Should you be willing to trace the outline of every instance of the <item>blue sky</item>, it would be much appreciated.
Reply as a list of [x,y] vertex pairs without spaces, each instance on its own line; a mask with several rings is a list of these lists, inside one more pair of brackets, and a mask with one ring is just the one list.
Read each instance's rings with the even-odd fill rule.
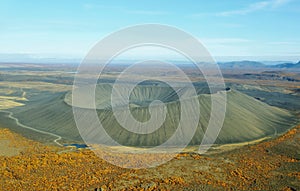
[[130,25],[153,23],[168,24],[184,30],[197,37],[218,61],[229,59],[276,60],[290,60],[295,61],[300,59],[300,27],[299,23],[300,17],[300,0],[268,0],[260,1],[246,0],[224,1],[218,0],[202,1],[188,0],[184,1],[176,0],[163,1],[159,0],[149,1],[143,0],[139,1],[127,0],[120,1],[72,0],[53,0],[49,1],[29,0],[25,1],[3,0],[0,3],[0,44],[0,61],[4,59],[12,60],[16,59],[53,58],[61,59],[66,58],[81,59],[97,41],[112,32]]

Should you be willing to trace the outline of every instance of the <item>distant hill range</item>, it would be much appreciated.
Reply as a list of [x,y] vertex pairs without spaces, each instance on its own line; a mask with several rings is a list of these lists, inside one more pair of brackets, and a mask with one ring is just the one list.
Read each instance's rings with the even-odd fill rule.
[[230,62],[218,63],[221,68],[228,69],[266,69],[268,68],[273,69],[295,69],[300,70],[300,61],[297,63],[285,63],[273,65],[266,65],[260,62],[252,61],[234,61]]
[[298,68],[299,70],[300,66],[300,60],[299,62],[295,64],[293,63],[285,63],[272,66],[270,67],[279,68],[287,68],[287,69],[291,68],[295,69],[293,68]]

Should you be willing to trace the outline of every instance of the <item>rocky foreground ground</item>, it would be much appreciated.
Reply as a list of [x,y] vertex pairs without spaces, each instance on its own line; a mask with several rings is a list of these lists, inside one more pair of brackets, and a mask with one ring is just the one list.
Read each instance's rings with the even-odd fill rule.
[[[27,139],[6,129],[0,129],[0,142],[1,146],[0,167],[0,190],[7,190],[124,190],[300,190],[300,125],[277,138],[262,142],[254,145],[244,146],[234,150],[223,153],[202,156],[197,154],[189,153],[182,153],[169,162],[157,167],[153,168],[138,170],[126,169],[114,166],[99,158],[91,151],[87,149],[73,150],[52,146],[48,146]],[[138,164],[144,156],[136,159]],[[155,154],[147,157],[155,157]],[[13,150],[18,152],[11,152]]]

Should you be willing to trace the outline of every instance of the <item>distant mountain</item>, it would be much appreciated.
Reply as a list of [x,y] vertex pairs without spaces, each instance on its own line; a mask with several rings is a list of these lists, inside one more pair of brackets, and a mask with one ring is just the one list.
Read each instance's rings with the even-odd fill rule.
[[290,69],[295,68],[299,68],[300,70],[300,60],[299,62],[295,64],[293,63],[286,63],[274,65],[275,66],[269,66],[272,68],[284,68],[288,69],[292,68]]
[[266,69],[270,68],[275,69],[300,69],[300,61],[297,63],[284,63],[273,65],[266,65],[260,62],[254,61],[234,61],[230,62],[218,63],[221,68],[226,69]]
[[236,68],[264,68],[267,66],[263,64],[264,63],[253,61],[233,61],[231,62],[219,63],[219,66],[222,68],[233,68],[231,69]]

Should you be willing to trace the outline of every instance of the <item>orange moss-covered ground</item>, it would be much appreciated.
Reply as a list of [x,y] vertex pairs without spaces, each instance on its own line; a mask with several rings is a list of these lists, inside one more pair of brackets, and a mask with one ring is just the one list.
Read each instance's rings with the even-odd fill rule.
[[[20,149],[18,154],[14,156],[0,156],[0,190],[94,190],[97,188],[104,190],[207,190],[300,190],[300,165],[299,161],[300,139],[300,126],[294,128],[278,138],[250,146],[245,146],[229,152],[205,156],[189,153],[180,154],[169,162],[158,167],[140,170],[126,169],[114,166],[99,158],[91,151],[86,149],[82,150],[73,151],[68,148],[60,148],[53,146],[46,146],[41,144],[24,138],[6,129],[0,129],[1,138],[5,137],[10,140],[9,147],[12,149]],[[140,160],[141,156],[136,159]]]

